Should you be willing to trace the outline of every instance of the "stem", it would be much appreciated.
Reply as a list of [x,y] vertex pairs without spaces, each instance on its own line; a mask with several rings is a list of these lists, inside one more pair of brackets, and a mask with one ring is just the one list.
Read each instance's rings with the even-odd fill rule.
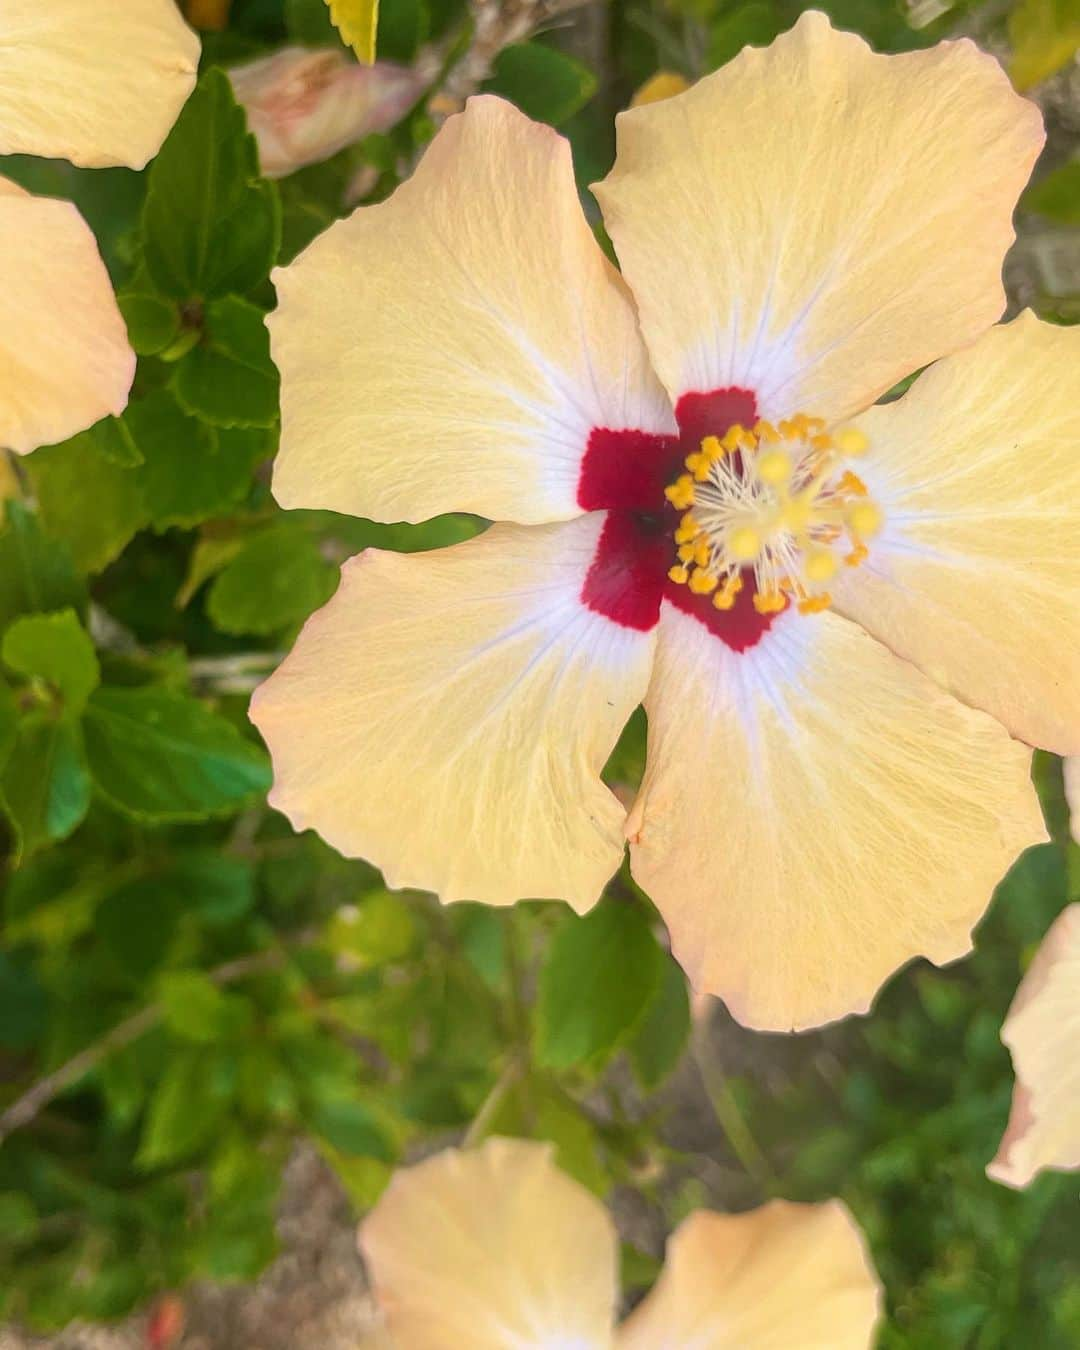
[[725,1074],[718,1070],[710,1053],[706,1026],[701,1022],[695,1027],[692,1038],[692,1055],[699,1072],[717,1122],[733,1152],[745,1171],[766,1193],[775,1187],[776,1179],[768,1159],[758,1144],[744,1117]]
[[[114,1052],[131,1044],[156,1025],[165,1010],[160,1003],[152,1003],[120,1022],[100,1039],[81,1051],[53,1072],[40,1079],[0,1115],[0,1142],[15,1130],[28,1125],[57,1097]],[[248,976],[282,968],[289,956],[284,949],[256,953],[227,962],[206,973],[207,977],[217,986],[229,985]],[[312,934],[297,934],[298,945],[310,940]]]

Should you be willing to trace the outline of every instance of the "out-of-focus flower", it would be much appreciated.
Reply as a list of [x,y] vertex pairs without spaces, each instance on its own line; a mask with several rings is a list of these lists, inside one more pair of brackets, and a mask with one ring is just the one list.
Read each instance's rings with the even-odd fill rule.
[[169,1294],[159,1299],[152,1309],[146,1328],[147,1350],[172,1350],[178,1343],[184,1331],[186,1320],[184,1304],[176,1295]]
[[[457,547],[409,556],[371,550],[344,566],[342,585],[251,705],[275,759],[274,805],[345,853],[373,859],[393,884],[494,904],[554,896],[587,911],[630,846],[632,871],[665,917],[674,952],[698,988],[721,996],[741,1022],[768,1029],[806,1027],[867,1007],[885,977],[917,953],[941,963],[962,955],[996,882],[1022,849],[1045,838],[1025,744],[1080,752],[1080,333],[1025,317],[996,328],[1013,207],[1044,139],[1038,109],[1015,94],[998,64],[966,40],[887,57],[811,12],[766,50],[750,49],[681,95],[620,114],[616,168],[596,190],[623,274],[607,264],[581,212],[567,142],[490,96],[445,124],[413,176],[389,199],[334,225],[276,279],[281,308],[269,319],[284,416],[273,489],[284,507],[324,507],[393,522],[463,509],[504,523]],[[629,815],[600,778],[630,712],[645,701],[649,763]],[[939,357],[899,401],[870,407],[886,389]]]
[[660,70],[639,87],[632,99],[630,106],[635,108],[663,100],[683,92],[689,87],[689,82],[679,73],[666,70]]
[[411,69],[384,62],[362,67],[341,51],[292,47],[229,71],[237,98],[245,106],[250,127],[258,142],[262,172],[269,177],[282,177],[303,166],[323,160],[366,135],[387,130],[399,120],[423,91],[422,75]]
[[880,1289],[857,1226],[840,1202],[806,1206],[776,1201],[749,1213],[729,1216],[698,1210],[669,1239],[666,1266],[656,1286],[621,1328],[614,1327],[618,1300],[616,1231],[606,1210],[595,1197],[556,1168],[550,1145],[494,1138],[475,1151],[448,1150],[397,1175],[361,1228],[360,1243],[394,1344],[405,1350],[505,1350],[510,1346],[579,1350],[673,1350],[692,1345],[717,1350],[760,1350],[797,1345],[800,1350],[863,1350],[871,1345],[880,1310]]
[[[171,0],[0,0],[0,154],[22,153],[65,158],[80,166],[144,165],[159,147],[195,82],[199,45]],[[109,413],[122,412],[134,377],[135,358],[93,235],[71,204],[32,196],[0,178],[0,445],[21,453],[69,437]]]
[[197,29],[209,31],[222,31],[227,27],[232,0],[185,0],[184,12],[189,22]]
[[1072,904],[1059,915],[1041,944],[1018,989],[1000,1034],[1012,1056],[1016,1080],[1009,1121],[998,1152],[986,1171],[992,1178],[1014,1187],[1024,1187],[1044,1168],[1068,1170],[1080,1168],[1080,904]]

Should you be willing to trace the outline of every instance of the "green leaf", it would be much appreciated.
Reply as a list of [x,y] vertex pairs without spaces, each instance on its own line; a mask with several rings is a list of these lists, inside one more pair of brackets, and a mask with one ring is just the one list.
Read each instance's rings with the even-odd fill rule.
[[1008,30],[1013,49],[1010,73],[1018,90],[1026,90],[1046,79],[1064,66],[1080,48],[1080,0],[1021,0],[1008,16]]
[[721,67],[748,45],[765,46],[772,42],[783,25],[783,21],[772,4],[765,0],[749,0],[751,1],[721,15],[711,26],[709,37],[709,63],[711,67]]
[[311,1127],[335,1149],[349,1155],[371,1157],[385,1163],[392,1163],[397,1156],[393,1140],[373,1113],[361,1103],[350,1098],[324,1100],[313,1110],[310,1119]]
[[677,1064],[686,1045],[690,1029],[690,1009],[686,978],[678,964],[670,957],[665,959],[660,987],[637,1031],[628,1045],[629,1057],[639,1082],[645,1091],[651,1092],[667,1077]]
[[[50,533],[65,541],[80,572],[97,573],[120,555],[136,532],[149,522],[138,470],[121,465],[105,451],[102,435],[94,428],[62,444],[37,451],[28,461],[28,470],[38,501],[42,519]],[[130,423],[124,428],[130,435]]]
[[112,957],[125,973],[140,984],[164,961],[170,949],[182,912],[182,903],[174,889],[157,877],[147,877],[130,881],[110,891],[98,906],[94,919],[95,931]]
[[182,300],[248,293],[265,280],[277,255],[280,241],[280,205],[275,187],[259,178],[256,143],[247,131],[243,110],[237,105],[229,79],[221,69],[211,68],[204,74],[150,170],[148,189],[142,216],[142,253],[153,284],[162,294]]
[[379,0],[326,0],[332,21],[340,33],[343,41],[352,48],[360,61],[366,64],[374,63],[376,50],[376,38],[379,10]]
[[162,1005],[165,1025],[177,1035],[195,1042],[212,1043],[228,1033],[235,1025],[230,999],[202,971],[170,971],[161,976],[158,983],[158,998]]
[[235,810],[269,788],[270,774],[265,753],[242,737],[230,723],[190,697],[156,688],[101,688],[89,700],[84,724],[88,759],[95,785],[115,807],[137,818],[155,822],[193,820]]
[[568,915],[555,932],[541,972],[535,1031],[538,1064],[558,1070],[587,1065],[594,1068],[607,1059],[636,1029],[657,992],[663,973],[662,953],[651,932],[650,922],[642,907],[606,898],[584,917]]
[[486,91],[500,95],[511,101],[530,117],[557,127],[584,106],[597,90],[596,76],[587,66],[560,51],[539,42],[528,42],[503,48],[494,62],[493,73],[483,86]]
[[172,1059],[153,1094],[144,1124],[136,1161],[138,1166],[146,1170],[175,1162],[194,1153],[213,1139],[230,1101],[229,1082],[216,1065],[207,1065],[205,1052],[193,1050]]
[[306,530],[289,523],[253,535],[236,557],[216,576],[207,599],[207,613],[218,630],[227,633],[269,635],[300,622],[329,599],[335,589],[337,572],[322,556],[317,543]]
[[103,457],[121,468],[132,468],[142,463],[143,457],[133,439],[129,428],[122,417],[108,417],[101,420],[85,434],[91,439]]
[[118,294],[117,300],[127,326],[129,340],[136,353],[141,356],[157,355],[171,344],[179,332],[181,319],[179,310],[176,304],[160,296],[148,292],[129,291]]
[[169,391],[162,389],[130,407],[126,416],[146,461],[139,472],[145,502],[153,525],[159,529],[175,526],[190,527],[213,515],[223,514],[241,502],[249,491],[254,467],[271,448],[265,430],[217,429],[186,413]]
[[46,1032],[49,1018],[49,1005],[47,996],[32,967],[20,960],[19,956],[0,950],[0,1046],[17,1051],[25,1050],[36,1044]]
[[67,609],[53,614],[25,616],[15,621],[5,633],[2,644],[2,659],[12,669],[25,676],[39,678],[50,684],[63,698],[66,710],[76,716],[81,713],[90,695],[100,682],[100,670],[94,646],[73,610]]
[[362,898],[359,905],[344,906],[337,910],[327,926],[326,942],[331,951],[350,956],[366,965],[381,965],[401,960],[411,952],[417,940],[416,924],[407,902],[397,895],[382,889]]
[[212,925],[229,924],[249,913],[255,903],[255,881],[252,865],[244,860],[209,848],[204,850],[188,849],[178,858],[170,875],[170,883],[183,895],[186,906],[194,910],[205,923]]
[[279,377],[270,357],[269,336],[262,310],[237,296],[211,302],[205,311],[203,340],[178,364],[172,388],[185,411],[221,427],[271,427],[278,417]]
[[189,557],[187,573],[175,600],[177,608],[185,608],[200,588],[209,580],[216,575],[243,549],[244,535],[231,531],[225,534],[207,533],[198,539]]
[[1059,168],[1029,187],[1022,196],[1020,204],[1023,209],[1034,212],[1061,223],[1072,225],[1080,224],[1080,161],[1074,161]]
[[0,771],[2,771],[15,744],[17,731],[18,708],[14,694],[6,681],[0,678]]
[[90,783],[78,724],[66,718],[60,719],[42,712],[31,712],[22,718],[17,727],[15,740],[0,779],[5,807],[18,836],[20,860],[43,846],[66,837],[80,824],[90,805]]
[[[85,602],[85,591],[76,578],[70,550],[61,542],[46,537],[37,517],[16,500],[9,500],[6,505],[6,526],[0,534],[0,630],[20,614],[61,609],[70,606],[81,608]],[[40,449],[29,461],[30,465],[48,452]]]
[[295,42],[309,46],[337,45],[339,39],[332,22],[326,0],[284,0],[285,20],[289,36]]

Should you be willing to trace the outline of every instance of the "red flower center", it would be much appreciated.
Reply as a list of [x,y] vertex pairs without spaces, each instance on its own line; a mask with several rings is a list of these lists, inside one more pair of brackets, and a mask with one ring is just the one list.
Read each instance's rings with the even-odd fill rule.
[[593,429],[584,458],[578,488],[578,501],[583,510],[607,512],[596,553],[582,589],[582,601],[592,610],[625,627],[647,632],[658,623],[661,601],[666,600],[703,623],[716,636],[737,652],[754,646],[771,625],[774,615],[758,613],[753,604],[753,573],[749,573],[732,609],[719,611],[707,595],[697,595],[669,580],[667,573],[675,558],[674,534],[682,515],[665,499],[664,490],[681,471],[686,456],[696,450],[706,435],[722,436],[733,425],[752,426],[757,419],[756,396],[748,390],[731,388],[683,395],[675,410],[679,436],[664,436],[637,430]]

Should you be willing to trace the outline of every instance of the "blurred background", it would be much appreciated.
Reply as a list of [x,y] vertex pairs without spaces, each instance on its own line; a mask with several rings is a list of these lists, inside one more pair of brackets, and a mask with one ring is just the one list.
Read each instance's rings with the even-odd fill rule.
[[[204,36],[204,67],[245,68],[232,82],[206,75],[159,158],[143,175],[8,158],[0,170],[36,192],[73,198],[96,231],[141,360],[134,401],[126,416],[17,464],[0,456],[0,627],[61,610],[75,661],[89,662],[91,695],[3,668],[0,694],[20,715],[0,785],[0,1350],[296,1350],[357,1350],[372,1322],[353,1230],[398,1161],[494,1132],[554,1139],[562,1166],[611,1203],[620,1226],[627,1305],[653,1281],[667,1233],[692,1208],[744,1209],[770,1196],[845,1199],[866,1231],[888,1294],[885,1350],[1066,1350],[1080,1346],[1080,1238],[1076,1176],[1046,1175],[1018,1194],[984,1177],[1005,1123],[1014,1078],[998,1031],[1025,965],[1054,916],[1080,893],[1080,848],[1071,842],[1059,761],[1040,753],[1034,771],[1053,841],[1027,852],[1002,882],[970,958],[944,971],[916,961],[891,980],[870,1015],[796,1038],[745,1032],[711,999],[691,999],[650,904],[624,872],[585,920],[554,902],[501,911],[386,890],[374,869],[342,858],[265,807],[268,764],[245,717],[249,692],[277,664],[305,617],[334,591],[338,563],[369,545],[414,551],[469,537],[484,522],[455,515],[410,528],[275,507],[266,484],[277,431],[277,386],[261,323],[274,298],[268,272],[357,205],[382,199],[408,174],[442,118],[477,88],[496,91],[569,137],[588,218],[601,229],[587,186],[610,168],[616,111],[675,90],[789,27],[804,6],[777,0],[382,0],[375,67],[361,73],[318,0],[188,0],[185,11]],[[883,51],[907,50],[966,33],[995,55],[1046,115],[1049,145],[1018,213],[1018,239],[1006,266],[1010,304],[1065,324],[1080,317],[1080,8],[1075,1],[834,0],[818,7]],[[244,243],[227,279],[177,276],[177,240],[202,221],[220,246]],[[608,764],[608,782],[632,791],[644,762],[644,718],[637,714]],[[251,63],[299,45],[317,52],[251,68]]]

